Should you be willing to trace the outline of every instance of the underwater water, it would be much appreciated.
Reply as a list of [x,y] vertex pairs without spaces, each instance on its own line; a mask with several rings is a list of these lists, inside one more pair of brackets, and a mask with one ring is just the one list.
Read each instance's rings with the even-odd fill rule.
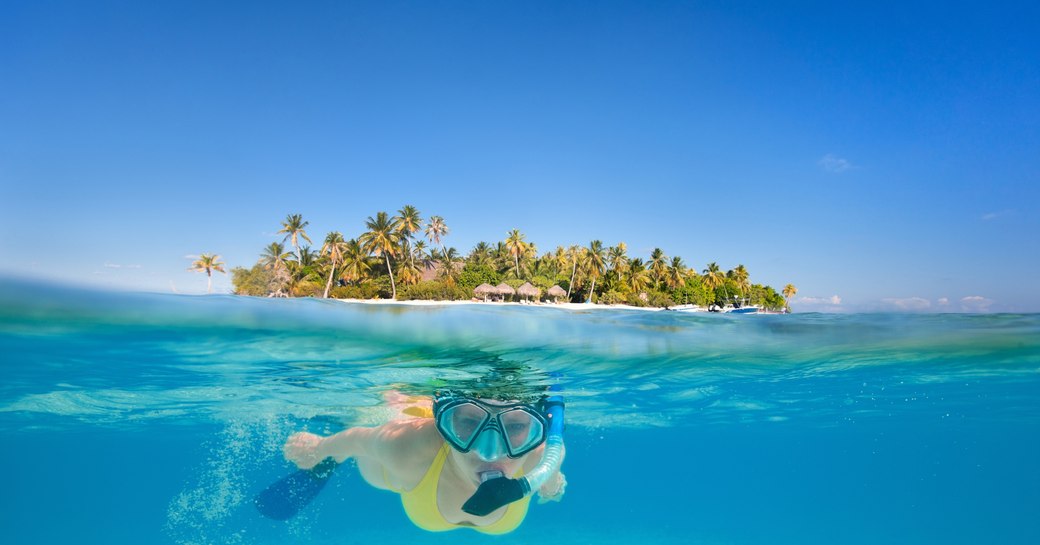
[[[287,544],[568,543],[715,544],[1040,543],[1040,315],[789,315],[735,316],[611,310],[572,311],[546,307],[473,305],[414,307],[321,301],[108,293],[5,280],[0,295],[0,456],[0,532],[4,544],[96,543],[115,544]],[[503,368],[526,368],[520,380],[556,385],[567,400],[567,492],[561,503],[535,504],[520,529],[506,536],[485,536],[467,529],[434,534],[412,527],[394,494],[369,488],[350,465],[340,469],[317,499],[289,523],[264,519],[252,506],[253,495],[294,469],[280,457],[281,443],[296,429],[329,434],[353,425],[378,425],[397,414],[384,402],[387,391],[421,392]]]

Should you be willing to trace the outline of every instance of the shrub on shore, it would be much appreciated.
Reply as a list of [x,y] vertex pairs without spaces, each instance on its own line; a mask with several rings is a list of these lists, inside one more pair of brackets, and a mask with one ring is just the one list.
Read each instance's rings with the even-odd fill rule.
[[423,281],[413,285],[403,286],[398,290],[398,300],[445,300],[449,301],[468,300],[473,297],[472,290],[468,290],[458,285],[450,286],[444,282],[435,280],[433,281]]

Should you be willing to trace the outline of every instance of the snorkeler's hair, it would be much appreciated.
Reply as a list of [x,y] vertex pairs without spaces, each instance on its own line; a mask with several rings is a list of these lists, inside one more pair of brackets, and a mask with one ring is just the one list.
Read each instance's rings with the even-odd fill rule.
[[549,390],[550,378],[546,372],[521,364],[496,360],[489,363],[485,357],[483,361],[479,359],[469,360],[457,366],[453,370],[462,372],[451,378],[434,380],[424,386],[415,385],[398,388],[407,393],[418,395],[431,395],[435,397],[460,396],[502,401],[515,400],[523,402],[533,403],[543,398]]

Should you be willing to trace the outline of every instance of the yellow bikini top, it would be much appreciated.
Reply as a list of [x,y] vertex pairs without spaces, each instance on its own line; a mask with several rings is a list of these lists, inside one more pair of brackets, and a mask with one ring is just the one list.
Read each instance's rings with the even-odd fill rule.
[[[418,485],[410,491],[399,491],[405,512],[413,523],[424,530],[436,532],[465,528],[469,528],[487,534],[504,534],[512,531],[520,525],[526,516],[531,496],[530,495],[508,505],[504,514],[500,519],[487,526],[477,526],[459,525],[446,521],[437,507],[437,492],[440,475],[448,454],[449,444],[445,443],[435,457],[430,467]],[[519,477],[520,469],[515,477]]]

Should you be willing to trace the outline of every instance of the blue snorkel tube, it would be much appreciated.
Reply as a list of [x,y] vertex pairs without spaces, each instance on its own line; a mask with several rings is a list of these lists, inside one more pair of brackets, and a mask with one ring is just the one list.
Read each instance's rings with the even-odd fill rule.
[[462,508],[464,512],[477,516],[485,516],[505,505],[522,499],[541,487],[553,473],[559,470],[563,457],[564,401],[561,395],[552,395],[543,402],[546,415],[549,421],[549,428],[541,461],[538,466],[519,479],[500,477],[489,479],[480,484],[473,496],[466,501]]

